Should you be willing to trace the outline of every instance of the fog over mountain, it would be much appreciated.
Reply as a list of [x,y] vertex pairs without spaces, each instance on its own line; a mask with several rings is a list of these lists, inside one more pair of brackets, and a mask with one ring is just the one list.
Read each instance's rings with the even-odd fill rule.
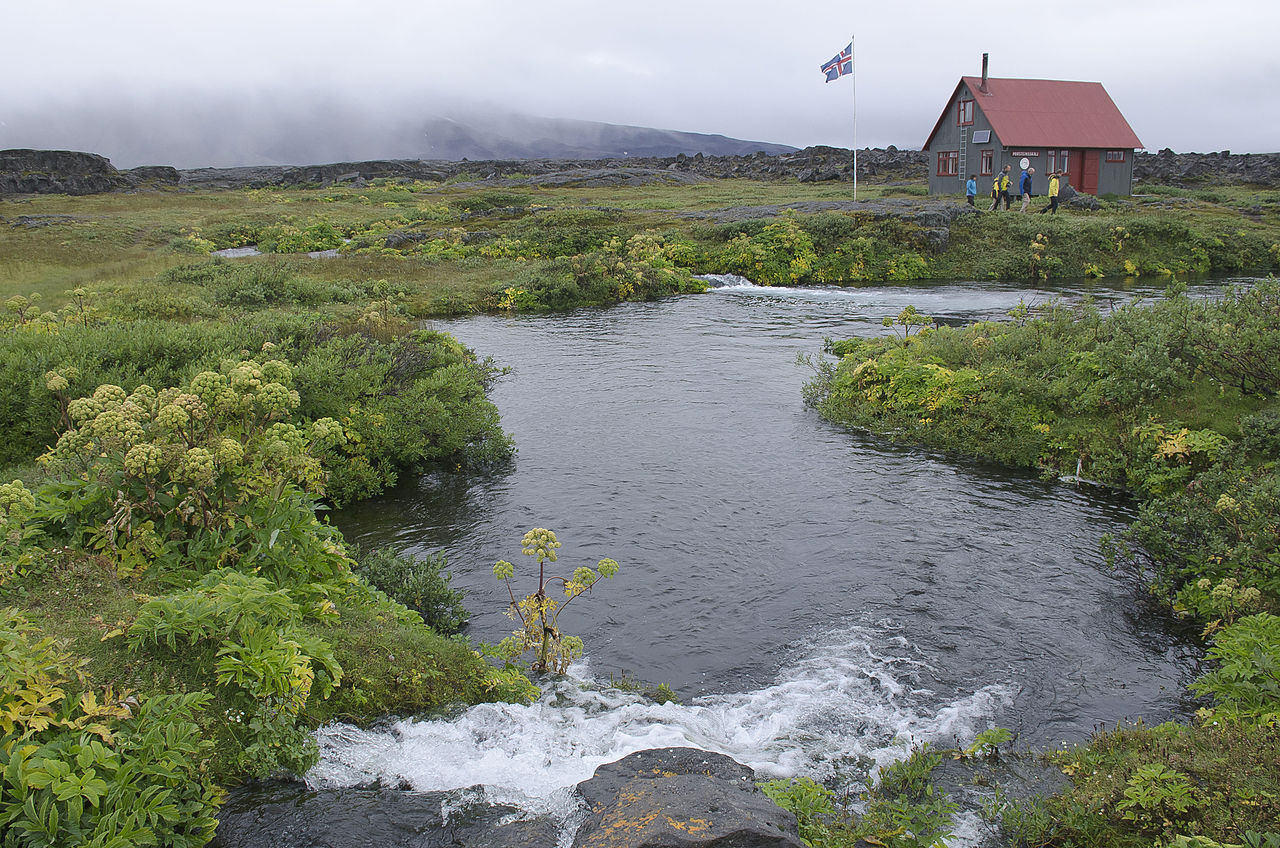
[[64,108],[9,112],[0,128],[0,148],[25,147],[85,150],[107,156],[119,169],[159,163],[184,168],[277,164],[298,165],[376,159],[429,159],[610,158],[632,156],[716,155],[789,152],[796,147],[703,134],[567,119],[545,118],[459,104],[407,102],[388,108],[322,97],[259,93],[198,100],[95,100],[69,104]]

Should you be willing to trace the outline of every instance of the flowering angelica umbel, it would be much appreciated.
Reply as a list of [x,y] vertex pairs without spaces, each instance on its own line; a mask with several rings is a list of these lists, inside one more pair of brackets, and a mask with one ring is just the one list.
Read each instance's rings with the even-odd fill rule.
[[[584,566],[577,567],[568,578],[546,574],[546,563],[557,561],[557,551],[561,546],[554,532],[543,528],[533,528],[522,538],[522,554],[538,558],[538,590],[517,601],[511,584],[515,571],[514,565],[506,561],[498,561],[493,568],[496,578],[507,583],[511,599],[507,613],[509,617],[520,622],[523,626],[500,644],[501,652],[509,658],[515,658],[530,650],[534,651],[535,659],[531,667],[534,672],[549,672],[564,673],[571,661],[583,655],[583,644],[580,638],[562,634],[558,626],[559,615],[573,600],[590,591],[600,578],[611,578],[618,572],[618,562],[608,558],[600,560],[594,569]],[[564,596],[563,601],[548,594],[548,588],[554,582],[560,582]]]

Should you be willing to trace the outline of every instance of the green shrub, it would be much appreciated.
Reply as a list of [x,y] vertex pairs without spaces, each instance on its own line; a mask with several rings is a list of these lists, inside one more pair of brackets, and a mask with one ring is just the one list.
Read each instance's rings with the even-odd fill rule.
[[1129,779],[1123,793],[1123,799],[1116,804],[1124,819],[1134,822],[1139,829],[1154,834],[1166,834],[1181,827],[1189,810],[1197,803],[1196,794],[1187,776],[1158,763],[1138,767]]
[[540,211],[519,221],[512,231],[521,240],[534,246],[537,255],[550,258],[575,256],[598,251],[611,239],[625,236],[625,231],[619,226],[620,216],[616,213],[593,209],[552,209]]
[[329,496],[339,503],[373,495],[393,483],[400,472],[445,460],[455,465],[490,462],[510,456],[513,442],[501,429],[498,411],[484,393],[499,371],[490,361],[478,361],[472,352],[446,334],[421,329],[384,343],[360,334],[334,338],[309,350],[299,361],[294,376],[300,395],[300,413],[309,418],[333,417],[341,422],[348,438],[326,456]]
[[[620,241],[606,243],[606,250],[553,260],[515,288],[517,304],[523,309],[543,311],[567,309],[587,305],[604,305],[627,301],[646,301],[681,293],[706,291],[707,283],[693,278],[688,271],[662,256],[634,258],[623,253]],[[492,295],[491,301],[496,308],[513,297],[504,289]]]
[[351,551],[356,564],[354,568],[355,573],[396,601],[417,612],[426,624],[441,634],[449,635],[459,632],[467,623],[469,615],[463,604],[463,592],[450,587],[450,574],[444,570],[448,564],[442,551],[419,559],[415,555],[399,556],[387,548],[365,552],[355,546]]
[[[315,763],[319,750],[305,727],[298,726],[297,719],[313,692],[326,699],[339,684],[344,673],[328,644],[301,629],[304,608],[291,597],[290,592],[266,579],[224,569],[207,574],[192,587],[152,599],[143,605],[128,632],[134,650],[167,647],[170,653],[191,652],[200,655],[216,648],[216,684],[232,689],[233,720],[245,731],[244,746],[236,761],[243,774],[264,777],[283,769],[301,775]],[[313,616],[322,618],[333,615],[331,606],[314,608]]]
[[1190,685],[1195,692],[1214,697],[1215,707],[1201,711],[1202,720],[1234,721],[1273,726],[1280,724],[1280,617],[1265,612],[1244,617],[1214,634],[1207,656],[1219,665]]
[[268,253],[303,253],[328,250],[339,248],[344,244],[344,236],[331,222],[320,220],[299,228],[291,224],[276,224],[265,227],[259,233],[258,249]]
[[813,241],[794,215],[787,215],[764,224],[757,235],[738,234],[719,251],[716,260],[716,272],[742,275],[761,285],[783,285],[792,284],[808,278],[818,258]]

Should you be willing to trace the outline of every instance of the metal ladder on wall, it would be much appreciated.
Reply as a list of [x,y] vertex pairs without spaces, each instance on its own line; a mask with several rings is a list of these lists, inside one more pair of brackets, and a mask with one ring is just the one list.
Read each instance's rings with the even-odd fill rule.
[[966,181],[967,169],[967,144],[969,128],[965,126],[960,127],[959,142],[958,179],[962,182]]

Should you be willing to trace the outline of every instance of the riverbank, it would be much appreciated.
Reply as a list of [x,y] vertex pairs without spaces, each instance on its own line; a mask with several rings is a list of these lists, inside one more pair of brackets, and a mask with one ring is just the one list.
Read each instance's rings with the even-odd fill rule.
[[1053,303],[1016,309],[1010,322],[983,322],[963,327],[931,327],[932,320],[909,307],[890,321],[893,337],[828,342],[838,362],[817,363],[817,378],[806,387],[807,399],[828,419],[890,438],[1042,470],[1050,478],[1093,481],[1134,491],[1141,503],[1138,519],[1128,530],[1105,543],[1113,562],[1147,587],[1154,601],[1203,628],[1211,666],[1191,687],[1206,700],[1194,726],[1125,727],[1100,734],[1089,746],[1064,752],[1058,758],[1075,782],[1072,791],[1043,801],[1008,804],[1001,812],[1006,833],[1018,844],[1160,845],[1182,834],[1238,844],[1249,831],[1268,832],[1280,815],[1280,772],[1275,768],[1280,694],[1273,671],[1280,649],[1280,586],[1274,570],[1280,547],[1277,463],[1280,459],[1280,372],[1275,371],[1280,335],[1280,289],[1273,278],[1219,296],[1193,300],[1175,285],[1162,301],[1124,306],[1105,314],[1090,306],[1069,309]]

